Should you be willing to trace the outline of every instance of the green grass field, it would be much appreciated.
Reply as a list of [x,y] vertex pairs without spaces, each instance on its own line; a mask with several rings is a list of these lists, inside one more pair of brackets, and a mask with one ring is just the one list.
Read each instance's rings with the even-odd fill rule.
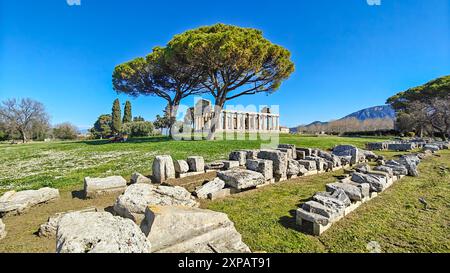
[[[201,207],[227,213],[253,252],[285,253],[310,252],[367,252],[367,243],[375,241],[380,245],[383,252],[450,252],[450,151],[446,150],[424,160],[420,166],[420,178],[407,177],[398,182],[374,200],[364,204],[351,214],[334,225],[319,238],[300,233],[295,224],[295,210],[316,192],[324,190],[326,183],[334,182],[342,171],[295,179],[235,195],[223,200],[203,201]],[[163,138],[146,138],[120,144],[108,144],[102,141],[45,143],[18,145],[0,145],[0,193],[10,189],[20,189],[50,186],[61,188],[61,198],[55,203],[38,206],[21,216],[6,217],[4,221],[9,230],[8,235],[0,244],[0,252],[54,252],[54,239],[40,238],[34,235],[40,225],[50,216],[58,212],[93,206],[106,208],[114,204],[115,196],[92,200],[82,200],[73,197],[72,191],[81,190],[84,176],[122,175],[128,178],[135,170],[149,176],[154,155],[170,154],[177,159],[183,159],[190,155],[202,155],[209,161],[225,158],[231,150],[260,147],[262,141],[169,141]],[[363,148],[366,142],[381,140],[366,138],[313,137],[281,136],[280,143],[291,143],[300,146],[328,149],[338,144],[353,144]],[[430,210],[424,210],[417,199],[423,196],[430,204]],[[394,157],[399,153],[383,152],[386,157]]]

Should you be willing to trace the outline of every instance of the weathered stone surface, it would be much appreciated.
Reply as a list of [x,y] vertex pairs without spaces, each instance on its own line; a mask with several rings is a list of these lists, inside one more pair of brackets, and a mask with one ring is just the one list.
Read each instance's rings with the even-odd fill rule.
[[341,161],[342,166],[345,166],[351,164],[352,158],[352,156],[339,156],[339,157]]
[[352,176],[351,180],[357,183],[363,184],[367,182],[370,186],[372,191],[378,192],[382,192],[385,188],[387,184],[387,181],[385,177],[377,175],[371,174],[366,174],[356,172],[352,174]]
[[235,151],[231,152],[229,156],[229,160],[234,161],[238,161],[240,166],[245,166],[247,158],[247,151],[243,150],[239,150],[241,151]]
[[222,180],[229,186],[239,190],[242,190],[255,187],[259,185],[265,184],[266,180],[262,174],[254,171],[249,170],[237,169],[232,170],[224,171],[218,173],[218,177]]
[[145,209],[150,205],[171,206],[178,206],[197,207],[200,205],[195,200],[195,199],[184,187],[171,187],[154,185],[144,184],[136,184],[128,187],[123,195],[118,197],[114,205],[114,211],[119,215],[123,217],[128,218],[138,223],[144,218]]
[[151,179],[137,172],[136,172],[132,174],[131,179],[131,184],[136,184],[145,183],[149,184],[152,183]]
[[260,150],[246,150],[246,159],[257,159],[257,156]]
[[338,217],[338,214],[330,209],[330,208],[323,205],[322,204],[315,201],[308,201],[302,205],[302,209],[306,211],[311,213],[318,214],[325,217],[331,221]]
[[333,192],[320,192],[313,196],[313,200],[318,202],[328,207],[334,207],[338,210],[340,211],[344,209],[351,204],[351,200],[343,190],[339,188]]
[[375,153],[371,151],[367,151],[363,150],[364,157],[368,160],[371,161],[377,161],[379,158],[379,156],[375,154]]
[[341,157],[346,156],[351,156],[350,164],[354,165],[355,164],[362,162],[365,160],[364,154],[356,147],[352,145],[339,145],[334,148],[332,153],[337,156]]
[[187,158],[187,162],[189,166],[189,171],[194,172],[204,172],[205,170],[205,165],[204,158],[200,156],[192,156]]
[[224,163],[222,161],[219,161],[215,162],[208,163],[205,165],[205,169],[209,171],[215,171],[213,170],[217,171],[222,170],[224,167]]
[[[328,192],[332,192],[332,193],[339,189],[343,190],[349,198],[353,201],[361,201],[366,197],[363,193],[362,187],[361,186],[357,186],[349,183],[343,183],[337,182],[335,183],[331,183],[326,185],[326,189]],[[368,191],[366,194],[369,195]]]
[[319,203],[328,208],[336,213],[340,216],[344,213],[346,207],[350,205],[352,203],[351,202],[347,195],[344,194],[346,198],[345,202],[340,200],[333,197],[332,197],[330,193],[317,193],[317,194],[313,196],[312,200],[313,200]]
[[303,175],[309,171],[301,164],[298,161],[291,159],[292,160],[288,160],[288,164],[287,175],[290,176],[294,176]]
[[298,160],[300,160],[304,159],[306,155],[304,151],[302,151],[296,150],[296,155]]
[[242,241],[241,236],[236,230],[233,223],[231,222],[226,214],[197,208],[175,207],[164,207],[152,206],[147,208],[145,220],[141,226],[142,230],[146,235],[151,244],[151,252],[166,253],[249,253],[250,249]]
[[334,168],[342,166],[341,159],[337,156],[333,154],[320,150],[318,150],[318,156],[325,159],[327,161],[328,161],[332,162],[332,168]]
[[434,153],[440,150],[439,146],[435,145],[434,145],[428,144],[430,145],[425,145],[423,148],[424,151],[428,151],[426,150],[430,151]]
[[230,170],[235,168],[239,168],[240,166],[240,165],[239,161],[223,161],[224,165],[224,170]]
[[407,175],[408,173],[408,171],[406,167],[398,162],[394,160],[387,160],[384,166],[391,168],[393,171],[394,175]]
[[378,151],[387,150],[388,146],[388,143],[384,142],[380,142],[376,143],[367,143],[366,146],[367,149],[373,151]]
[[225,182],[219,178],[215,178],[215,179],[197,188],[194,193],[198,198],[203,199],[207,199],[209,194],[213,194],[221,190],[225,187]]
[[288,149],[292,151],[292,153],[291,151],[292,157],[293,159],[297,159],[297,153],[296,146],[292,144],[280,144],[279,143],[278,148],[284,149]]
[[38,235],[41,237],[51,237],[56,236],[58,223],[62,217],[69,213],[75,213],[73,212],[82,213],[91,212],[95,212],[99,211],[95,208],[88,208],[83,210],[77,211],[72,211],[60,213],[56,213],[54,216],[50,217],[46,223],[40,225],[40,227],[38,231]]
[[279,177],[284,178],[287,176],[287,154],[284,153],[276,150],[261,150],[258,154],[258,158],[263,159],[274,161],[273,162],[274,175]]
[[3,223],[1,217],[0,219],[0,240],[4,239],[6,237],[7,233],[5,224]]
[[410,151],[415,149],[416,147],[414,143],[389,143],[388,146],[388,150],[395,151]]
[[3,196],[0,197],[0,217],[7,215],[11,215],[20,214],[26,211],[30,208],[36,205],[43,203],[49,202],[59,198],[59,192],[57,189],[47,188],[42,188],[38,190],[29,190],[17,192],[13,191],[6,192]]
[[187,162],[188,161],[182,160],[175,160],[174,163],[174,168],[176,173],[179,174],[183,174],[189,172],[189,166]]
[[308,171],[313,171],[317,170],[317,166],[316,161],[312,160],[298,160],[299,164],[303,165]]
[[120,217],[116,217],[106,212],[96,212],[76,213],[65,214],[58,222],[56,240],[57,240],[56,249],[57,253],[148,253],[151,246],[146,237],[135,223],[130,220]]
[[394,175],[393,169],[387,166],[381,165],[382,166],[378,166],[374,167],[374,170],[377,171],[385,172],[386,173],[391,177]]
[[169,155],[164,155],[160,156],[156,156],[153,162],[152,169],[152,173],[154,178],[157,183],[161,183],[169,179],[173,179],[176,177],[174,164],[171,156]]
[[259,159],[248,159],[246,163],[246,168],[249,170],[257,172],[262,174],[267,182],[272,179],[273,179],[273,162],[269,160]]
[[362,164],[358,165],[353,169],[357,172],[363,173],[367,173],[370,172],[371,169],[369,165],[367,164]]
[[211,200],[213,201],[217,199],[221,199],[230,196],[232,193],[231,188],[225,188],[221,190],[216,192],[210,193],[209,193],[207,197]]
[[326,171],[328,168],[328,164],[323,158],[316,156],[307,156],[306,155],[305,160],[309,160],[317,162],[316,163],[316,169],[319,171]]
[[86,177],[84,180],[84,192],[85,198],[92,198],[96,197],[100,195],[112,193],[122,192],[126,189],[127,181],[123,177],[119,176],[110,176],[112,177],[100,178],[94,178]]
[[300,224],[302,221],[303,220],[313,223],[319,224],[325,226],[329,224],[330,222],[328,218],[321,215],[309,212],[304,210],[304,209],[301,208],[296,211],[296,220],[297,224]]
[[312,149],[310,148],[299,148],[297,147],[296,149],[297,151],[304,152],[304,156],[312,156]]
[[417,167],[420,163],[420,159],[415,155],[403,155],[405,156],[401,156],[398,162],[406,167],[408,171],[408,175],[410,176],[417,177],[419,176],[419,171],[418,173]]
[[293,151],[290,149],[281,148],[277,148],[276,150],[286,154],[287,155],[287,159],[290,160],[290,159],[294,159]]

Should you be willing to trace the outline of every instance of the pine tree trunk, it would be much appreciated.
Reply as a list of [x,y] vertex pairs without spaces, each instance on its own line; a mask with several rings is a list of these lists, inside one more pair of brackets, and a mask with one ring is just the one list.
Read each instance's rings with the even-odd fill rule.
[[215,104],[211,127],[207,137],[207,140],[214,140],[215,138],[217,127],[220,121],[220,115],[222,111],[225,100],[223,99],[215,102],[217,103]]

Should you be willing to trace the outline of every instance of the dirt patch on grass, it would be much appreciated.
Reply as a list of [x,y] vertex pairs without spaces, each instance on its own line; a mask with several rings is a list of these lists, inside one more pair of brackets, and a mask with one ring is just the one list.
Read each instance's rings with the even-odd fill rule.
[[80,199],[79,190],[75,189],[69,190],[65,189],[60,192],[60,199],[50,203],[36,206],[32,208],[27,212],[22,215],[16,216],[8,216],[2,219],[6,227],[8,233],[5,239],[0,242],[0,253],[9,252],[27,252],[54,253],[56,246],[55,238],[40,238],[37,234],[40,225],[46,222],[49,217],[57,213],[94,207],[100,210],[104,210],[109,211],[114,203],[118,195],[106,195],[95,199],[87,200]]

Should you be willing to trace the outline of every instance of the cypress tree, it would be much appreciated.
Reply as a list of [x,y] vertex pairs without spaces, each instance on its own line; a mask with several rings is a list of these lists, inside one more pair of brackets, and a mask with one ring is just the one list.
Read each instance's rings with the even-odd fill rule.
[[114,134],[118,134],[121,130],[122,124],[121,113],[121,109],[119,99],[116,99],[113,104],[112,111],[112,130]]
[[132,122],[132,112],[131,103],[130,101],[126,101],[125,107],[124,110],[123,122],[124,124],[127,123]]

